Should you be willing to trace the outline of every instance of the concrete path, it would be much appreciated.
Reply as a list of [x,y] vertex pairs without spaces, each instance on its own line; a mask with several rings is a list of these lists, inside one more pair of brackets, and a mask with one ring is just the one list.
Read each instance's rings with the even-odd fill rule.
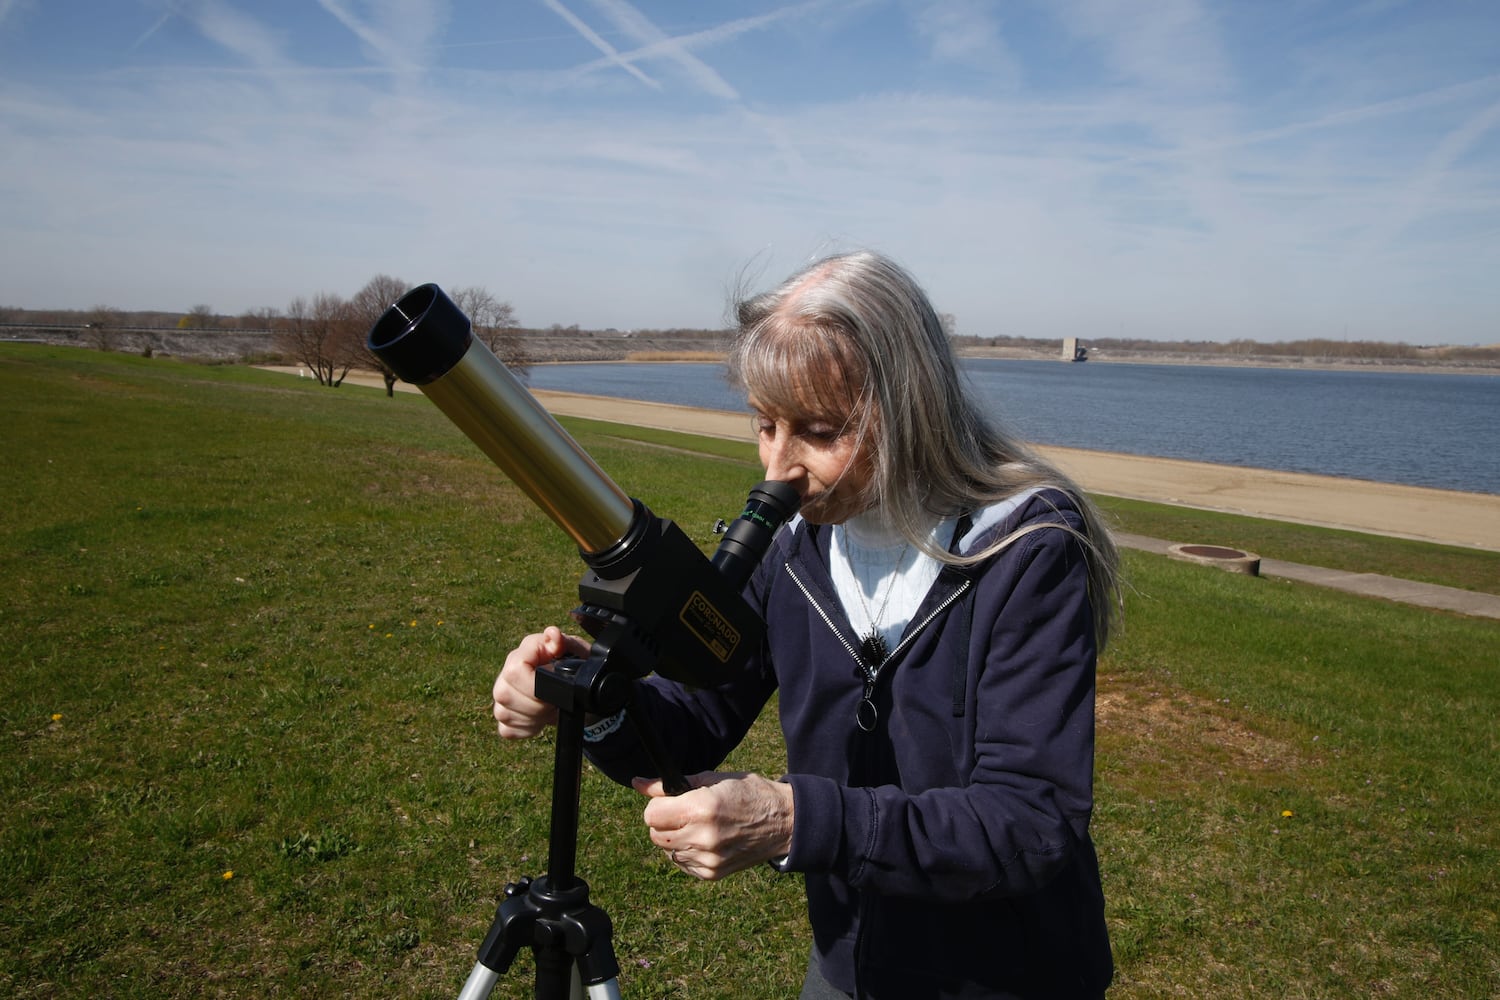
[[[1262,558],[1259,576],[1281,578],[1366,596],[1471,616],[1500,619],[1500,596],[1439,585],[1423,583],[1369,573],[1357,573]],[[1169,548],[1176,543],[1128,533],[1115,533],[1116,544],[1124,547],[1169,556]]]

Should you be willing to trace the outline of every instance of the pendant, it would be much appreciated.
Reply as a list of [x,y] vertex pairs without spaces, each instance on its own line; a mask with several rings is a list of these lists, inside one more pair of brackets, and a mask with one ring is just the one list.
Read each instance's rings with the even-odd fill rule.
[[860,658],[867,667],[873,670],[881,666],[889,656],[889,647],[884,637],[873,629],[862,638],[859,649]]

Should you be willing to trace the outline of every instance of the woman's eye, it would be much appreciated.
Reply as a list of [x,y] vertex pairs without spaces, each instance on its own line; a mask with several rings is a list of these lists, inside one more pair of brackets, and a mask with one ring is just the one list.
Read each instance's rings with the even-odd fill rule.
[[845,432],[845,427],[821,420],[804,423],[797,419],[784,424],[770,417],[758,416],[752,419],[753,430],[760,438],[774,438],[783,432],[791,436],[815,442],[821,445],[831,444],[839,440]]

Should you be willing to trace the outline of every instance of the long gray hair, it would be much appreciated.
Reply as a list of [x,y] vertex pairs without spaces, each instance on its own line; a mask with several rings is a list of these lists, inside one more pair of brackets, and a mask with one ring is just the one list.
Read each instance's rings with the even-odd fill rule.
[[971,399],[940,320],[922,289],[904,269],[879,253],[860,251],[819,259],[772,290],[740,301],[737,307],[738,330],[729,354],[729,380],[772,408],[798,410],[813,407],[827,414],[844,414],[855,424],[850,432],[873,437],[871,501],[906,539],[943,563],[968,564],[988,558],[1028,531],[1056,525],[1032,525],[1000,539],[983,551],[960,557],[929,542],[931,522],[999,502],[1031,488],[1053,487],[1069,495],[1081,514],[1085,530],[1075,533],[1085,549],[1096,642],[1103,648],[1120,607],[1118,554],[1100,512],[1073,481],[983,414]]

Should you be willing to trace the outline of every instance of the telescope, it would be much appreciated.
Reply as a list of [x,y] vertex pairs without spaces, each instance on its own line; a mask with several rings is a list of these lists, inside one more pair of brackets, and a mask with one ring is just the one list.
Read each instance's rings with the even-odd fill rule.
[[581,606],[574,616],[595,636],[610,625],[629,620],[637,637],[653,646],[654,672],[695,687],[715,687],[729,680],[761,638],[764,626],[740,595],[779,525],[797,509],[798,495],[788,484],[766,480],[755,487],[710,560],[673,522],[655,517],[641,501],[628,497],[476,336],[468,319],[438,286],[428,283],[411,290],[386,311],[369,333],[368,348],[402,379],[418,386],[513,482],[575,542],[589,571],[580,584]]
[[678,795],[688,787],[655,733],[632,711],[637,680],[653,672],[692,687],[714,687],[729,682],[761,643],[765,625],[741,594],[777,530],[797,509],[799,497],[789,484],[765,480],[751,490],[741,513],[728,527],[711,559],[675,524],[657,516],[613,482],[481,340],[474,336],[469,319],[435,283],[412,289],[385,311],[369,333],[367,347],[400,378],[419,387],[517,486],[575,542],[586,567],[573,616],[594,639],[587,659],[568,658],[537,668],[536,695],[558,708],[548,874],[510,884],[459,1000],[485,998],[523,944],[530,943],[537,965],[536,998],[565,997],[584,991],[594,1000],[618,997],[617,968],[609,942],[610,918],[588,902],[588,886],[574,875],[585,718],[624,714],[656,766],[667,792]]

